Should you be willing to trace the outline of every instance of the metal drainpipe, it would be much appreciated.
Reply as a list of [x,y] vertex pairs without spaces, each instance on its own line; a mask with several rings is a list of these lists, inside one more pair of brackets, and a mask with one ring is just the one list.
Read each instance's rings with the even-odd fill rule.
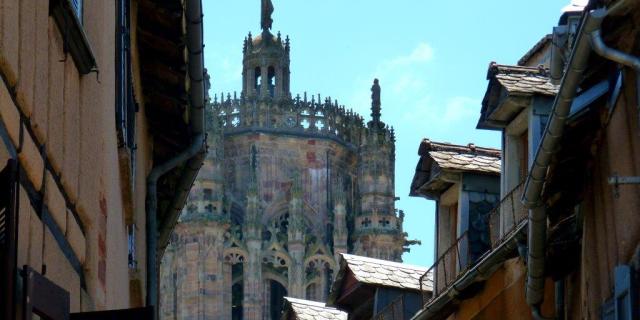
[[[199,168],[198,162],[201,163],[204,156],[206,142],[204,130],[204,108],[205,100],[204,77],[202,9],[201,0],[186,0],[186,23],[188,62],[190,120],[189,124],[193,138],[191,145],[175,157],[160,165],[153,168],[147,178],[146,215],[147,257],[146,269],[147,290],[146,299],[147,305],[154,307],[154,317],[157,318],[158,314],[158,248],[157,193],[157,183],[160,177],[183,163],[187,160],[185,171],[176,189],[179,190],[180,196],[184,196],[182,191],[189,189],[198,169],[193,170],[194,166]],[[173,212],[175,208],[170,208]]]
[[[546,177],[546,173],[551,157],[559,142],[563,132],[565,119],[568,113],[581,77],[586,65],[590,48],[599,55],[610,60],[634,69],[637,76],[640,76],[640,58],[609,47],[605,44],[601,36],[600,25],[603,19],[609,14],[617,14],[626,10],[630,2],[626,0],[621,0],[608,9],[603,8],[591,11],[586,17],[574,51],[571,57],[568,70],[563,79],[560,91],[554,103],[553,113],[544,134],[543,140],[536,153],[535,159],[526,183],[523,201],[529,208],[530,229],[529,234],[529,255],[527,289],[527,301],[532,307],[533,316],[538,319],[543,318],[540,313],[540,307],[544,294],[544,261],[546,234],[546,211],[540,201],[542,187]],[[636,84],[640,90],[640,79],[636,79]]]
[[544,295],[544,274],[545,246],[547,231],[546,209],[541,201],[541,193],[551,157],[557,148],[563,133],[565,120],[568,115],[585,67],[586,68],[589,56],[590,46],[587,35],[599,28],[600,24],[606,13],[602,8],[590,12],[585,18],[567,66],[567,70],[562,80],[559,92],[554,102],[553,110],[537,151],[525,185],[522,201],[529,209],[529,219],[527,275],[526,296],[527,302],[532,308],[532,313],[535,319],[544,319],[540,313],[540,308]]

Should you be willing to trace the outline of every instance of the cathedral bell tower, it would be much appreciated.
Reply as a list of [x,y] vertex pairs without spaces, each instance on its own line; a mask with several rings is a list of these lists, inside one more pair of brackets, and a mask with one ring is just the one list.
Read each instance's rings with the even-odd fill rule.
[[262,20],[261,24],[262,30],[261,34],[253,38],[250,32],[244,40],[243,53],[243,86],[242,95],[246,98],[257,98],[262,99],[269,98],[278,100],[283,99],[290,98],[290,49],[289,37],[282,39],[280,33],[275,36],[270,31],[272,23],[271,16],[273,9],[269,1],[263,1],[262,16]]

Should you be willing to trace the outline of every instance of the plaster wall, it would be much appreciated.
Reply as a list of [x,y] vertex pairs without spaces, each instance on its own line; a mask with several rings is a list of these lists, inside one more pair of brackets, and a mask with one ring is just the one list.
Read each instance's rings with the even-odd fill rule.
[[[99,72],[80,76],[71,55],[64,53],[63,35],[49,13],[49,0],[1,0],[0,5],[0,72],[3,81],[0,85],[0,119],[10,138],[3,147],[2,164],[12,155],[8,150],[14,149],[27,180],[20,193],[18,267],[26,264],[41,272],[46,264],[46,276],[71,293],[71,312],[124,308],[140,305],[143,285],[130,283],[125,216],[127,210],[135,213],[139,235],[144,235],[144,181],[150,165],[150,137],[146,130],[144,111],[137,114],[137,168],[134,185],[137,196],[132,203],[126,203],[123,197],[129,177],[120,175],[122,166],[130,166],[119,157],[115,119],[115,1],[85,1],[83,29],[94,54]],[[45,210],[36,205],[29,193],[43,196]],[[139,260],[144,259],[144,243],[137,248]],[[75,271],[69,256],[74,256],[81,265]],[[137,98],[142,96],[139,80],[135,77]],[[51,217],[53,224],[42,223],[47,214]],[[134,292],[137,298],[133,299],[129,292]]]

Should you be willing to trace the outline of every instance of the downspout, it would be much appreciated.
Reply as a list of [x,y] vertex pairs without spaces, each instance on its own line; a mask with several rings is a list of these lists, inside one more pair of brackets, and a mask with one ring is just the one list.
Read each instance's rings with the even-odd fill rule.
[[160,177],[187,161],[186,167],[177,187],[177,193],[168,212],[177,217],[180,210],[174,205],[176,202],[183,203],[187,193],[201,165],[206,149],[204,122],[204,106],[205,102],[202,17],[202,7],[201,0],[186,0],[186,28],[188,59],[189,95],[189,124],[193,138],[190,146],[173,158],[162,164],[153,168],[147,178],[146,215],[147,224],[146,229],[147,245],[146,278],[147,284],[146,305],[154,307],[154,317],[157,318],[158,312],[158,256],[158,235],[157,184]]
[[586,16],[577,39],[568,64],[567,70],[562,80],[560,90],[554,102],[552,114],[546,127],[539,147],[536,152],[533,163],[526,181],[525,190],[521,201],[529,208],[529,229],[528,240],[529,248],[526,293],[527,303],[531,306],[534,319],[544,319],[540,312],[540,308],[544,295],[544,275],[546,231],[547,226],[546,211],[544,205],[541,201],[541,194],[552,155],[556,151],[563,133],[565,120],[568,115],[579,84],[588,61],[590,49],[592,49],[601,56],[624,65],[634,68],[636,72],[640,71],[640,59],[607,47],[602,40],[599,28],[602,21],[607,15],[626,7],[628,1],[622,0],[609,10],[603,8],[593,10]]
[[177,223],[179,216],[192,186],[206,156],[206,131],[204,122],[205,116],[206,95],[204,58],[202,0],[186,0],[186,19],[188,62],[190,91],[189,95],[190,101],[192,126],[192,134],[203,134],[198,138],[201,142],[201,150],[187,162],[176,189],[176,194],[164,217],[164,224],[159,226],[159,258],[163,255],[164,249],[168,243],[173,230],[173,226]]

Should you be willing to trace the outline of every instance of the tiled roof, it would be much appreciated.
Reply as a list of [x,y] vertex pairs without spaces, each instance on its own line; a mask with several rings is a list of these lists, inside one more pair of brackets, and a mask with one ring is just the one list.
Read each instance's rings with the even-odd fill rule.
[[[424,267],[389,261],[347,254],[342,254],[343,259],[349,269],[354,275],[357,281],[367,284],[404,289],[416,290],[420,290],[420,277],[428,271],[428,268]],[[422,288],[428,290],[433,289],[431,288]]]
[[493,62],[489,67],[488,76],[489,79],[494,78],[505,88],[510,95],[531,95],[538,94],[550,96],[556,96],[559,86],[552,84],[546,70],[541,68],[518,66],[499,65]]
[[300,320],[348,320],[348,314],[332,307],[327,307],[324,303],[287,297],[285,297],[286,302],[293,314],[295,319]]
[[437,164],[442,169],[485,173],[500,174],[501,168],[501,151],[498,149],[478,147],[473,144],[469,144],[465,146],[433,142],[425,138],[420,145],[419,156],[430,156]]

